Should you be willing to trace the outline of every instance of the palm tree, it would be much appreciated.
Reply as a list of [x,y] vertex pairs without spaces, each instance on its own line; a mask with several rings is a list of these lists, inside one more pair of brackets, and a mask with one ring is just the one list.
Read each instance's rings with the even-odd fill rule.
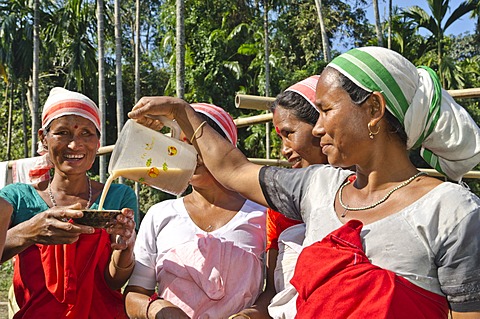
[[373,0],[373,6],[375,22],[375,26],[377,38],[378,46],[382,46],[383,48],[383,34],[382,27],[380,19],[379,11],[378,0]]
[[404,11],[404,15],[414,21],[418,28],[423,28],[427,30],[431,33],[429,40],[430,43],[436,44],[436,48],[438,71],[440,78],[444,84],[448,66],[444,62],[444,54],[443,50],[445,33],[448,28],[456,21],[466,14],[478,8],[479,0],[467,0],[460,3],[458,7],[454,9],[451,15],[447,16],[447,12],[449,9],[449,0],[427,0],[431,15],[418,6],[414,6]]
[[329,44],[328,37],[324,23],[324,21],[322,13],[322,1],[320,0],[315,0],[317,10],[318,14],[321,31],[322,40],[322,44],[324,57],[325,62],[330,62],[331,58],[330,49]]
[[116,58],[115,62],[116,66],[116,96],[117,106],[116,110],[117,118],[117,133],[120,134],[122,128],[124,123],[124,117],[123,96],[122,73],[122,38],[120,6],[120,0],[115,0],[114,6],[115,16],[115,54]]
[[185,14],[185,7],[184,0],[176,0],[176,90],[178,98],[184,98],[185,92],[185,27],[184,23],[185,19],[184,12]]
[[[98,31],[97,29],[98,37],[98,100],[99,108],[103,116],[102,117],[101,147],[106,145],[106,127],[105,123],[106,111],[105,95],[106,97],[105,88],[104,61],[104,4],[103,0],[97,0],[97,17]],[[105,155],[100,157],[99,173],[101,182],[106,182],[106,169],[107,161]]]
[[[34,26],[33,31],[33,56],[32,79],[32,100],[33,104],[32,117],[32,134],[31,157],[35,156],[36,152],[37,140],[37,134],[39,127],[39,87],[38,83],[39,77],[39,63],[40,65],[39,56],[40,39],[39,34],[39,8],[40,2],[39,0],[35,0],[33,4],[34,6],[33,13],[34,11],[34,17],[33,22]],[[12,99],[13,101],[13,94]]]

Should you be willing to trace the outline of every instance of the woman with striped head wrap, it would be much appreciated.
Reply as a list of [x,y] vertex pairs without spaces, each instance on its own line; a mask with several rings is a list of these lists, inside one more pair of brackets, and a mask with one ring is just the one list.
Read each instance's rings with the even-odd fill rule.
[[[260,293],[263,283],[263,256],[265,244],[265,208],[246,199],[234,191],[227,189],[218,183],[203,163],[200,155],[195,172],[190,181],[193,190],[184,197],[163,201],[151,207],[142,221],[135,246],[136,265],[126,290],[126,309],[130,317],[135,318],[208,318],[226,318],[233,313],[251,305]],[[204,126],[212,127],[230,147],[236,148],[237,140],[237,128],[231,116],[219,106],[206,103],[194,103],[190,105],[202,121],[200,128],[193,133],[180,135],[187,142],[193,142],[198,138],[203,138],[201,130]]]
[[[133,247],[135,239],[134,211],[137,207],[136,195],[127,185],[112,185],[105,200],[104,209],[122,210],[114,225],[105,229],[78,224],[74,221],[83,215],[82,209],[98,209],[98,201],[104,185],[89,178],[87,172],[93,165],[99,145],[101,127],[100,112],[95,103],[83,94],[56,87],[51,90],[42,112],[42,127],[39,131],[39,153],[45,156],[46,167],[36,167],[36,171],[52,168],[54,173],[51,179],[33,184],[12,183],[1,190],[0,195],[10,204],[0,207],[2,216],[7,208],[14,208],[7,236],[7,243],[2,260],[6,260],[16,255],[13,282],[16,300],[20,308],[13,318],[73,318],[77,319],[98,318],[127,318],[120,289],[128,279],[134,267]],[[122,242],[117,242],[117,235],[121,238]]]
[[[461,185],[442,181],[419,172],[409,159],[407,150],[414,147],[423,147],[422,154],[432,166],[455,182],[480,161],[480,130],[469,115],[442,90],[432,70],[416,67],[396,52],[384,48],[366,47],[349,51],[334,59],[321,74],[316,89],[316,105],[321,113],[312,133],[319,138],[323,152],[332,166],[315,165],[295,170],[273,167],[262,167],[249,162],[243,154],[222,142],[209,127],[203,127],[195,145],[206,165],[218,181],[248,198],[276,210],[289,217],[303,220],[306,225],[305,247],[299,257],[292,282],[298,291],[297,318],[447,318],[450,309],[453,318],[475,318],[480,316],[480,198]],[[183,130],[191,134],[202,122],[185,102],[167,97],[141,98],[129,116],[143,123],[145,115],[161,115],[176,118]],[[333,167],[355,167],[355,171]]]

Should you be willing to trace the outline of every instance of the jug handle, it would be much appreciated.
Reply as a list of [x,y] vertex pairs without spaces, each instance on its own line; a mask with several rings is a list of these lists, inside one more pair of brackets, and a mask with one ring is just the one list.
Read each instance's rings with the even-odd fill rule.
[[170,136],[176,139],[180,139],[180,137],[181,129],[179,125],[174,119],[170,119],[164,116],[160,116],[144,115],[147,117],[161,121],[164,125],[170,129]]

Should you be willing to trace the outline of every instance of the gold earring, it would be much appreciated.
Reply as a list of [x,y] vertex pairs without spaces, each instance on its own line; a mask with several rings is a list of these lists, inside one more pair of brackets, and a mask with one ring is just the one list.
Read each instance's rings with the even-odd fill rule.
[[368,123],[367,127],[368,127],[369,134],[369,138],[372,139],[374,139],[374,135],[377,135],[379,133],[380,127],[380,125],[378,128],[376,132],[372,132],[371,127],[371,123]]

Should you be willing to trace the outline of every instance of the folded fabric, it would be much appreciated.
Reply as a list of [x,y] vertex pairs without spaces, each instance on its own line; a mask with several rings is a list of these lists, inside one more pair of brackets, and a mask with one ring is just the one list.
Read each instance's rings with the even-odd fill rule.
[[161,297],[171,302],[179,307],[193,319],[224,318],[253,304],[260,291],[262,283],[262,263],[255,255],[236,246],[231,242],[226,242],[212,236],[199,236],[197,240],[183,244],[169,251],[164,258],[163,267],[158,273],[159,289]]
[[287,319],[294,318],[296,313],[296,301],[298,294],[296,290],[290,282],[293,277],[298,257],[303,248],[302,246],[305,236],[305,223],[292,226],[283,231],[279,238],[279,252],[275,269],[274,280],[277,293],[272,299],[268,307],[268,311],[270,316],[275,319]]
[[0,189],[4,187],[8,184],[8,176],[9,174],[8,161],[3,161],[5,162],[0,162]]
[[294,276],[291,282],[299,293],[297,300],[297,318],[359,319],[368,318],[381,318],[390,319],[399,318],[434,319],[438,318],[447,319],[449,310],[446,297],[424,290],[392,272],[373,265],[363,251],[360,235],[363,224],[356,220],[352,220],[330,234],[321,241],[304,248],[299,257]]
[[51,165],[47,163],[46,155],[42,156],[20,159],[14,161],[12,165],[12,179],[13,183],[21,183],[32,184],[47,180],[50,178],[49,172]]

